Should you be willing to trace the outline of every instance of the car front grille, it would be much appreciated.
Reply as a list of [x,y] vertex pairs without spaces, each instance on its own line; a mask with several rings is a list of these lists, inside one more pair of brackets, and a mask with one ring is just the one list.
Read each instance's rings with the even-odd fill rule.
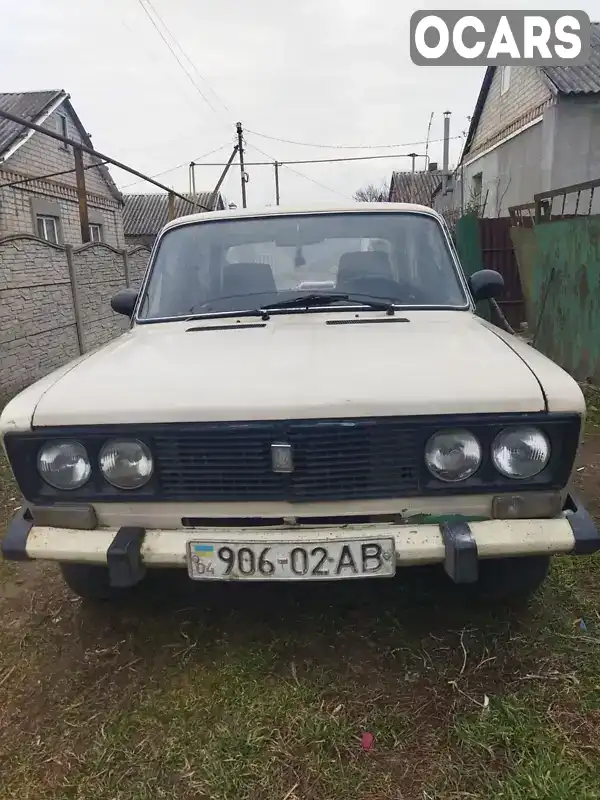
[[[219,501],[277,500],[296,501],[343,500],[406,496],[417,491],[421,447],[415,426],[400,420],[385,418],[340,420],[313,420],[293,422],[262,422],[250,423],[192,424],[153,434],[159,492],[165,500]],[[282,443],[292,446],[293,472],[281,473],[274,472],[271,445]]]

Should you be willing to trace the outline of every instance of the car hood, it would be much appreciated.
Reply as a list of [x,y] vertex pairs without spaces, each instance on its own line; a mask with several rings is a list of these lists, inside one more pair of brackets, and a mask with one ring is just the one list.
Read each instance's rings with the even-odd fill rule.
[[413,312],[388,318],[379,311],[272,315],[268,323],[248,318],[139,325],[61,374],[36,404],[33,426],[335,417],[541,411],[545,408],[544,396],[533,372],[505,340],[469,312]]

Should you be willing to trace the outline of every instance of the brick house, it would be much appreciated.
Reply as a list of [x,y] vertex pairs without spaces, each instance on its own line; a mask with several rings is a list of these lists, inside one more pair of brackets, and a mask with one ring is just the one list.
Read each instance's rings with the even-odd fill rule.
[[[0,117],[0,236],[18,233],[34,234],[53,243],[80,245],[82,241],[72,147]],[[90,138],[75,111],[66,92],[61,90],[17,93],[0,93],[0,108],[68,137],[89,147],[93,146]],[[91,241],[100,241],[118,248],[125,247],[122,217],[123,200],[106,167],[90,156],[83,153]],[[51,177],[39,177],[62,172]]]
[[[151,248],[158,233],[168,223],[168,196],[164,193],[147,193],[145,194],[125,194],[123,217],[125,240],[128,246],[142,245]],[[200,192],[195,195],[187,194],[183,196],[195,201],[200,207],[188,203],[177,196],[174,201],[174,207],[175,217],[179,217],[203,212],[204,208],[211,208],[212,192]],[[216,197],[215,210],[223,210],[225,206],[220,192]]]
[[[600,178],[600,22],[591,24],[591,54],[588,63],[582,66],[558,67],[489,67],[485,73],[459,164],[449,191],[436,193],[435,207],[441,211],[452,206],[462,208],[468,205],[477,205],[487,217],[508,216],[508,207],[531,202],[534,194]],[[594,211],[600,211],[600,191],[594,199]]]

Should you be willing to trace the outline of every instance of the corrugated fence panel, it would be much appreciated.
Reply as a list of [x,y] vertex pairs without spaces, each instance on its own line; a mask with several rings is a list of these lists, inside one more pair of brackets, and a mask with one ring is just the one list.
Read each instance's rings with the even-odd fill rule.
[[600,216],[545,222],[530,230],[513,231],[520,266],[527,289],[530,312],[533,317],[532,332],[537,328],[536,347],[580,380],[590,379],[597,384],[600,380]]
[[524,299],[526,317],[530,332],[535,331],[537,315],[535,304],[535,297],[532,286],[532,266],[536,258],[537,242],[535,232],[532,226],[525,227],[512,227],[510,231],[518,267]]

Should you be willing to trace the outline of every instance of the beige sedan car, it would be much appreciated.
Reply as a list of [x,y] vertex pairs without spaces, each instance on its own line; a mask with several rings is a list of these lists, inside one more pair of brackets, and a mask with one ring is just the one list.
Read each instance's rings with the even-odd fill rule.
[[4,558],[58,560],[67,584],[81,597],[107,600],[134,588],[151,568],[180,568],[183,581],[319,581],[391,578],[400,567],[439,563],[454,582],[490,599],[529,595],[545,579],[552,554],[588,554],[600,548],[600,537],[588,513],[568,489],[585,411],[583,395],[573,379],[539,352],[475,315],[475,301],[499,295],[502,276],[487,270],[466,278],[442,218],[427,207],[385,203],[333,208],[220,212],[185,217],[169,223],[158,237],[140,290],[125,289],[112,299],[112,309],[131,318],[128,332],[31,385],[6,406],[0,420],[3,443],[25,502],[1,542]]

